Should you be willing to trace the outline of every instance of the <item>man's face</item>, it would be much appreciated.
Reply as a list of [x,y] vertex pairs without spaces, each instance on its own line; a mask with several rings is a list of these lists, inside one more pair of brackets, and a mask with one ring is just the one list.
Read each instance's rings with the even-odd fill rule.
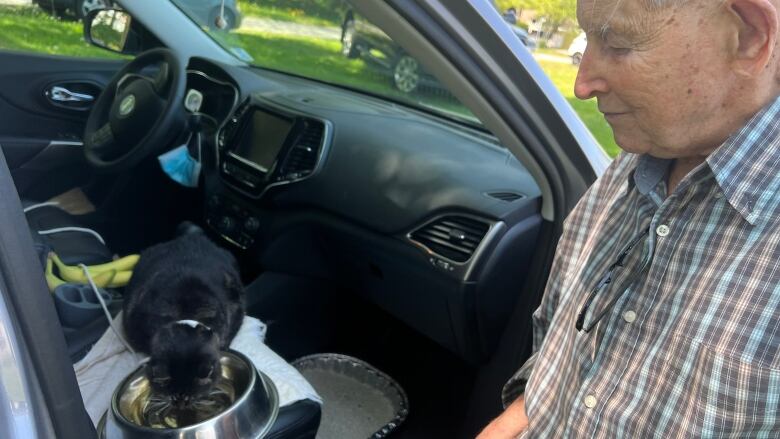
[[718,27],[725,25],[722,15],[712,12],[718,2],[711,0],[689,0],[685,6],[652,11],[646,4],[650,0],[578,0],[578,20],[588,36],[588,43],[575,84],[575,94],[581,99],[597,98],[599,108],[612,128],[618,145],[629,152],[650,154],[664,158],[677,158],[705,154],[717,147],[722,135],[719,118],[728,103],[730,70],[728,48],[724,38],[716,38]]

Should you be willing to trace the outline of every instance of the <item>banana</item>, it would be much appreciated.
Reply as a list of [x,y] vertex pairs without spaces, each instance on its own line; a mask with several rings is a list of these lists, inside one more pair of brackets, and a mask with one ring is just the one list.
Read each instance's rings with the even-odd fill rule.
[[123,287],[127,285],[132,276],[133,272],[129,270],[121,271],[116,272],[112,279],[106,286],[106,287],[110,288],[114,288]]
[[[133,254],[104,264],[89,266],[87,268],[91,276],[94,277],[103,272],[114,270],[118,273],[127,272],[132,272],[132,270],[139,260],[139,255]],[[71,266],[64,264],[60,258],[56,254],[52,252],[50,258],[57,267],[60,277],[67,282],[78,283],[87,283],[87,280],[81,267],[75,266]],[[126,277],[129,281],[129,276]]]
[[110,286],[114,279],[117,273],[116,270],[108,270],[97,274],[92,279],[95,284],[98,288],[105,288]]
[[49,290],[52,292],[59,286],[66,283],[65,281],[56,276],[53,272],[53,262],[51,257],[48,257],[46,263],[45,276]]

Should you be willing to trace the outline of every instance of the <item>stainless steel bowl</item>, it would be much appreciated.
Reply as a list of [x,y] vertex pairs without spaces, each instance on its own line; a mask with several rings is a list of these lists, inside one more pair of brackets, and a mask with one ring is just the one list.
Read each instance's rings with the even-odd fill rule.
[[192,425],[176,428],[154,428],[144,425],[142,412],[150,393],[150,384],[144,374],[144,365],[138,368],[120,383],[113,395],[111,405],[98,426],[99,437],[107,439],[173,438],[182,439],[222,438],[231,439],[254,439],[264,437],[273,425],[278,414],[279,402],[277,391],[272,381],[268,377],[256,370],[250,360],[242,354],[234,351],[224,351],[220,360],[222,367],[222,379],[231,385],[235,392],[235,399],[225,410],[215,416]]

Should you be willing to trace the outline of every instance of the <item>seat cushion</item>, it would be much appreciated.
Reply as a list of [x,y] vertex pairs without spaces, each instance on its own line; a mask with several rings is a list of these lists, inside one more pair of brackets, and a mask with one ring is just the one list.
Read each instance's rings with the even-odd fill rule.
[[[42,235],[37,232],[67,227],[85,227],[78,217],[70,214],[56,206],[40,206],[25,213],[38,253],[45,252],[47,248],[54,251],[66,264],[73,265],[80,263],[91,265],[112,261],[112,252],[91,233],[76,231],[65,231],[46,235]],[[29,201],[23,201],[23,206],[28,207],[37,203]]]

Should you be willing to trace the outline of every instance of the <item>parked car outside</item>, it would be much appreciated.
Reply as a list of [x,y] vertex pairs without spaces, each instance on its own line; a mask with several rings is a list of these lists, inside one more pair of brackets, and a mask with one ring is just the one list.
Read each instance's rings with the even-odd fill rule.
[[569,47],[567,52],[572,61],[572,64],[579,65],[587,45],[587,37],[585,33],[580,33],[573,41]]
[[[441,91],[441,87],[437,80],[424,70],[418,61],[409,55],[397,44],[390,39],[385,33],[363,17],[352,10],[348,10],[344,17],[341,32],[342,53],[349,58],[356,58],[360,57],[380,68],[383,73],[390,76],[395,87],[403,93],[411,93],[421,88]],[[536,43],[523,28],[513,25],[509,25],[515,34],[530,51],[534,51],[537,47]]]

